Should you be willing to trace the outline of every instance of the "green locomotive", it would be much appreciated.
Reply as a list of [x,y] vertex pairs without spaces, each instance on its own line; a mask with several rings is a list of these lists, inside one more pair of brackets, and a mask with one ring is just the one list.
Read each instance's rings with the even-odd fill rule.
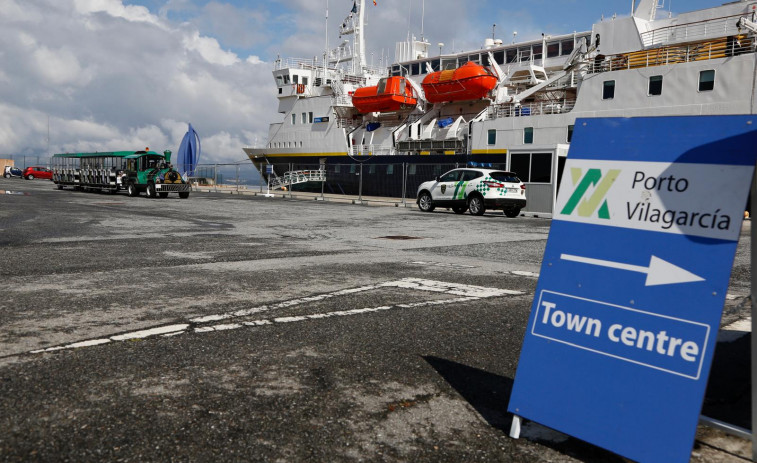
[[166,197],[171,193],[178,193],[180,198],[188,198],[192,188],[170,164],[171,152],[167,150],[162,154],[153,151],[146,150],[142,151],[127,151],[80,153],[62,153],[53,155],[51,165],[53,173],[53,181],[60,190],[67,186],[77,189],[116,192],[124,188],[129,196],[137,196],[143,191],[148,198]]

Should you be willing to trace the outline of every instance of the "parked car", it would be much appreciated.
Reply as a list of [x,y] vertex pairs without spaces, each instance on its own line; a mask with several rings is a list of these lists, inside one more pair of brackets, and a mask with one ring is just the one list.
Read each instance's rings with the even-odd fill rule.
[[422,212],[431,212],[437,207],[448,207],[458,214],[462,214],[468,209],[472,215],[483,215],[487,209],[502,210],[507,217],[517,217],[520,213],[521,209],[526,206],[526,188],[515,173],[497,170],[472,168],[463,168],[450,171],[432,181],[421,184],[417,193],[417,204]]
[[21,178],[23,173],[21,169],[16,167],[9,166],[5,166],[3,176],[6,178],[16,177]]
[[31,166],[26,168],[23,172],[23,177],[29,180],[36,179],[34,178],[48,179],[52,180],[52,171],[45,167],[35,166]]

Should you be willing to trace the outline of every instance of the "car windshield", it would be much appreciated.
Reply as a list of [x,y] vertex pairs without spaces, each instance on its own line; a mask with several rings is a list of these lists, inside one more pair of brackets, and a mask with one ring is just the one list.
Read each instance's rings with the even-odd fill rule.
[[490,176],[494,179],[501,182],[512,183],[521,183],[520,179],[515,174],[510,172],[497,171],[495,172],[491,172]]

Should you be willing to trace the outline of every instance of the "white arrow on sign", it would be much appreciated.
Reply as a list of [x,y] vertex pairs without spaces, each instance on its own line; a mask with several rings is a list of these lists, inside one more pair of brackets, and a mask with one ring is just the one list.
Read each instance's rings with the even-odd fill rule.
[[653,255],[651,256],[650,263],[648,267],[639,266],[603,260],[565,254],[561,254],[561,259],[576,262],[605,267],[642,273],[647,275],[645,286],[653,286],[671,284],[675,284],[704,281],[705,279],[686,270],[670,263]]

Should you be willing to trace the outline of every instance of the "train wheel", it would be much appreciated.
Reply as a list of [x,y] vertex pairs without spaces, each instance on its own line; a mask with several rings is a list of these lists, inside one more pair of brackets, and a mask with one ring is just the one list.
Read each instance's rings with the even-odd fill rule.
[[136,187],[133,182],[129,182],[127,186],[127,192],[128,196],[133,197],[135,197],[139,195],[139,193]]
[[155,186],[153,183],[148,183],[146,190],[146,196],[151,199],[157,197],[157,194]]

